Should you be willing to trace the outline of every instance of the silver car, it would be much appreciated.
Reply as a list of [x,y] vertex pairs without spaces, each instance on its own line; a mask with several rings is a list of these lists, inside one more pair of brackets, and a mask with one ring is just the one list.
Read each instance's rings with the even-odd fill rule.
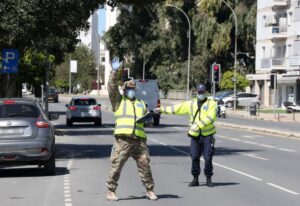
[[49,119],[58,119],[58,114],[50,114],[48,119],[38,101],[27,99],[0,99],[0,165],[13,165],[36,164],[43,168],[48,175],[55,175],[55,138],[53,125],[50,123]]
[[101,104],[98,104],[96,99],[91,97],[75,97],[71,99],[70,103],[66,105],[67,109],[66,116],[66,122],[67,126],[72,126],[74,122],[93,122],[97,126],[101,126],[102,124],[101,108]]

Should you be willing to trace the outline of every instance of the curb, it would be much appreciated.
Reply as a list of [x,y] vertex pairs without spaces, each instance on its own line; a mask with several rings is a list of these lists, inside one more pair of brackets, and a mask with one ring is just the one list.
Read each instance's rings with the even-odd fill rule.
[[235,124],[231,124],[225,123],[215,122],[215,125],[218,126],[228,128],[240,129],[250,131],[260,132],[264,133],[277,135],[289,137],[293,138],[300,139],[300,133],[295,132],[279,131],[281,130],[268,129],[257,127],[252,127],[240,125]]

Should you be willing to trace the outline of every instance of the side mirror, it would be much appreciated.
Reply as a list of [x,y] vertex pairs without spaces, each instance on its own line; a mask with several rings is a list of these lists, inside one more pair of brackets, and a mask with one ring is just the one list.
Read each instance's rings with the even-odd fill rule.
[[65,107],[69,107],[68,103],[67,105],[66,103]]
[[58,120],[59,118],[59,114],[58,113],[54,113],[50,112],[48,116],[50,121],[54,120]]

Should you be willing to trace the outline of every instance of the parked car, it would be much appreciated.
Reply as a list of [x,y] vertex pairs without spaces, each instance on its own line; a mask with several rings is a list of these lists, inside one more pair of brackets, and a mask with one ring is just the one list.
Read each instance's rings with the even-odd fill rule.
[[58,93],[56,89],[54,88],[49,88],[48,100],[51,101],[58,103],[58,97],[59,99],[58,94]]
[[224,98],[229,96],[233,94],[233,90],[224,90],[217,92],[215,96],[215,99],[218,100],[222,100]]
[[[148,109],[148,110],[152,111],[155,108],[160,107],[160,103],[159,90],[157,80],[135,80],[136,84],[136,97],[144,101]],[[149,124],[153,124],[154,126],[158,126],[160,123],[160,114],[153,113],[152,118],[149,119],[144,123]]]
[[50,113],[48,118],[45,114],[41,106],[37,100],[24,99],[20,98],[21,99],[0,99],[0,165],[6,166],[7,165],[12,166],[19,165],[36,164],[43,167],[45,172],[50,175],[55,175],[55,137],[53,125],[49,122],[58,118],[58,114]]
[[[243,92],[239,92],[238,94],[237,92],[237,97],[238,105],[241,106],[249,106],[255,104],[258,108],[260,105],[260,100],[258,95],[256,94]],[[222,99],[226,105],[227,107],[232,108],[234,103],[233,104],[234,96],[233,94],[229,96]]]
[[70,103],[66,105],[67,109],[66,116],[66,122],[67,126],[72,126],[74,122],[95,122],[93,123],[97,126],[101,126],[102,125],[101,104],[98,104],[96,99],[91,97],[75,97],[71,99]]

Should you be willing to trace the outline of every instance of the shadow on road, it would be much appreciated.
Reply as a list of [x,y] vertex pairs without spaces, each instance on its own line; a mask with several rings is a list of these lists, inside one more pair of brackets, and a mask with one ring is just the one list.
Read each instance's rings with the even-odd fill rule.
[[[157,195],[158,199],[177,199],[182,197],[177,196],[179,195],[167,194],[159,194],[161,195]],[[120,201],[125,200],[131,200],[144,199],[148,199],[146,195],[142,195],[144,196],[130,196],[126,198],[121,198],[119,199]]]
[[[62,144],[58,143],[56,146],[56,155],[58,159],[73,159],[71,158],[80,159],[106,158],[109,158],[111,153],[112,145],[99,145],[83,144],[85,145],[77,144]],[[150,156],[155,157],[155,156],[168,157],[183,157],[188,156],[189,150],[189,146],[172,146],[172,148],[168,146],[160,145],[149,145],[148,147],[150,152]],[[221,147],[216,149],[216,154],[214,154],[218,156],[231,155],[241,155],[238,153],[249,152],[259,152],[259,150],[242,149],[238,149],[226,148]],[[183,152],[179,152],[179,150],[182,151]]]
[[43,168],[14,168],[0,169],[0,178],[7,178],[24,177],[36,177],[55,176],[60,176],[64,175],[69,174],[69,170],[65,167],[56,167],[56,175],[47,175],[43,170]]

